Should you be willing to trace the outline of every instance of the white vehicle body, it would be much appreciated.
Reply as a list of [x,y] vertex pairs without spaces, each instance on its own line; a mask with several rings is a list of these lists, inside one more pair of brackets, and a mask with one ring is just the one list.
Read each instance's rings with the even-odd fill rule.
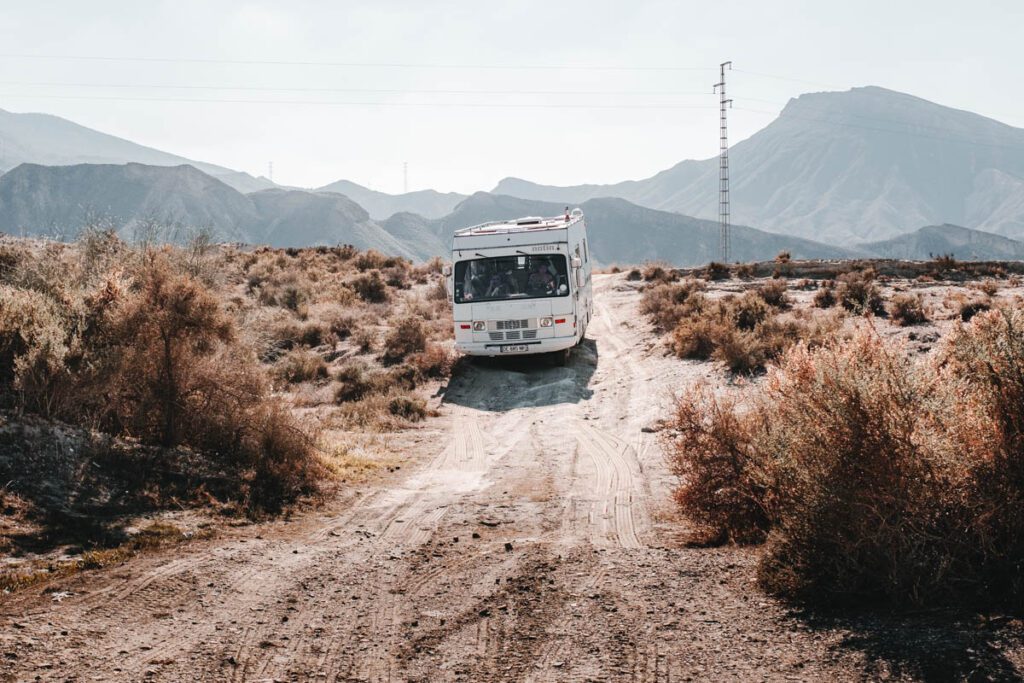
[[478,356],[523,355],[562,351],[566,354],[583,339],[593,313],[592,268],[583,212],[577,209],[562,216],[547,218],[530,217],[511,221],[487,223],[457,231],[453,239],[452,264],[447,283],[452,302],[456,348],[464,353]]

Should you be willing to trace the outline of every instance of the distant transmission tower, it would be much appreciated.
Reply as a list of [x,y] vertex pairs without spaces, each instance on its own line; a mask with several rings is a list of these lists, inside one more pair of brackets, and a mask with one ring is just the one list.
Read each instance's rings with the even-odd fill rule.
[[408,163],[403,161],[403,193],[408,193]]
[[720,64],[720,82],[714,85],[714,91],[720,93],[720,175],[719,198],[720,233],[720,259],[722,263],[730,263],[730,202],[727,123],[727,109],[731,107],[733,101],[726,98],[726,81],[725,74],[727,66],[731,71],[731,60]]

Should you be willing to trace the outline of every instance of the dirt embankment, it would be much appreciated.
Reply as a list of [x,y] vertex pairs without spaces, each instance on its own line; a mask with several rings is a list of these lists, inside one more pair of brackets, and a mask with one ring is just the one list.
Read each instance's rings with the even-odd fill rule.
[[442,416],[421,430],[403,474],[295,521],[253,526],[11,596],[0,605],[0,678],[57,680],[593,681],[798,680],[881,678],[1011,678],[1024,668],[1021,651],[1001,641],[1001,626],[929,615],[898,618],[867,614],[841,618],[798,616],[754,588],[750,550],[686,548],[669,499],[671,480],[650,426],[668,413],[672,390],[703,377],[719,377],[713,366],[667,358],[637,311],[638,291],[620,275],[596,278],[598,312],[587,341],[568,368],[539,368],[523,363],[478,363],[450,383]]

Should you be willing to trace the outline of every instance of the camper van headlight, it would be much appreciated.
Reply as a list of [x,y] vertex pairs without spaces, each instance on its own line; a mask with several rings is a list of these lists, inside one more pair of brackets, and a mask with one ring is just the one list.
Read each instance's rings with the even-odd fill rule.
[[539,326],[543,328],[548,327],[553,327],[553,318],[549,317],[544,317],[539,319]]
[[473,321],[473,330],[478,332],[485,331],[486,327],[486,321]]

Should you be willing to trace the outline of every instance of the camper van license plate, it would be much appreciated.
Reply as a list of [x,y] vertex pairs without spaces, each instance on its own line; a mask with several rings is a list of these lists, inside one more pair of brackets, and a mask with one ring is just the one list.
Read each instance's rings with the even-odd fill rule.
[[528,351],[528,345],[503,345],[499,348],[501,353],[513,353],[524,352]]

